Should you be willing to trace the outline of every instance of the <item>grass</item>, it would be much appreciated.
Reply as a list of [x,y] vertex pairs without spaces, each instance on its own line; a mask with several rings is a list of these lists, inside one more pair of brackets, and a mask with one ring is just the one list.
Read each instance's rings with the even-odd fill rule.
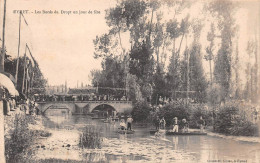
[[45,131],[39,130],[30,130],[29,128],[29,124],[36,124],[36,121],[34,117],[21,114],[16,114],[12,121],[11,121],[7,123],[11,123],[9,126],[9,130],[7,134],[5,136],[5,150],[6,162],[8,163],[27,162],[27,159],[31,159],[34,154],[34,150],[31,148],[36,140],[40,137],[47,137],[51,135],[50,133]]
[[95,128],[97,127],[91,126],[87,126],[83,131],[81,135],[80,136],[79,146],[82,148],[89,148],[91,149],[102,148],[103,138],[100,133],[100,129]]

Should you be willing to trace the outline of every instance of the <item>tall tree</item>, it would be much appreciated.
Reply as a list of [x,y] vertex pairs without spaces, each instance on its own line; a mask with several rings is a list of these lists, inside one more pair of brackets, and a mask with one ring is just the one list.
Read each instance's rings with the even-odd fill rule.
[[219,0],[215,0],[211,2],[210,1],[209,9],[213,15],[217,18],[218,24],[218,28],[220,32],[220,36],[221,44],[217,54],[215,63],[214,74],[216,81],[217,82],[223,87],[224,93],[222,99],[222,100],[226,100],[227,96],[228,98],[230,93],[231,77],[231,58],[233,46],[232,41],[235,35],[235,23],[234,14],[236,7],[236,6],[233,1],[228,0],[224,1]]

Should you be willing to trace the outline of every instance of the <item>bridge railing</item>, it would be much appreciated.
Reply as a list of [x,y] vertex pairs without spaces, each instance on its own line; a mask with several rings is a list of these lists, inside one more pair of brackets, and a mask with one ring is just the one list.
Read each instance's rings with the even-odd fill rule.
[[107,101],[35,101],[39,104],[44,103],[100,103],[104,104],[109,103],[125,103],[132,104],[132,101],[126,101],[126,100],[124,101],[120,100],[122,101],[114,100],[110,101],[106,100]]
[[104,95],[97,95],[99,96],[93,95],[95,96],[87,95],[53,95],[37,95],[39,96],[35,96],[35,101],[38,102],[82,102],[99,101],[130,101],[126,96],[116,97]]

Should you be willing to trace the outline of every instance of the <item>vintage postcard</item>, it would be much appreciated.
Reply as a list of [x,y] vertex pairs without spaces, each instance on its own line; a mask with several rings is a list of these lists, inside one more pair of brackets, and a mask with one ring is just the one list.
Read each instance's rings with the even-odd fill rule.
[[260,163],[260,65],[260,0],[254,0],[55,0],[0,0],[0,163],[51,163],[116,162],[209,163]]

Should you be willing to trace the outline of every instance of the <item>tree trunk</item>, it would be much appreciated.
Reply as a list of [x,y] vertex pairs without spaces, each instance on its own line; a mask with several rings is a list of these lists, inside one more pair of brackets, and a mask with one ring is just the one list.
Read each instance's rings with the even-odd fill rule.
[[[257,35],[255,32],[255,43],[256,41],[255,48],[255,92],[257,96],[258,94],[258,44]],[[256,100],[258,98],[256,95]]]
[[173,86],[172,89],[173,87],[172,94],[172,99],[175,99],[175,90],[176,92],[175,87],[175,81],[174,77],[175,67],[175,39],[174,37],[173,46],[173,52],[172,57],[173,65],[173,69],[172,76],[173,74],[172,78],[173,82]]
[[183,34],[181,40],[177,53],[178,53],[178,57],[180,52],[180,51],[183,39],[185,34]]
[[186,48],[187,52],[186,50],[187,56],[187,89],[186,93],[187,103],[188,105],[189,96],[190,86],[189,75],[190,71],[189,62],[189,54],[187,44],[187,35],[185,36],[186,38]]

